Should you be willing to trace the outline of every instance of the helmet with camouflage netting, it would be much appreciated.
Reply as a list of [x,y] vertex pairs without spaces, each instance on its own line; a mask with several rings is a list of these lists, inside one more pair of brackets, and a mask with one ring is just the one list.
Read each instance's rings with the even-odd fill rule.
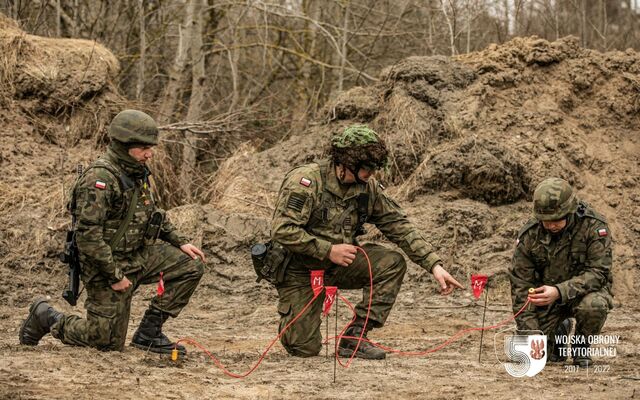
[[135,110],[124,110],[116,115],[109,126],[108,130],[108,134],[111,139],[129,145],[141,144],[144,145],[158,145],[158,128],[156,123],[153,118],[143,112]]
[[548,221],[559,220],[571,213],[576,211],[578,203],[576,196],[572,187],[568,182],[560,178],[548,178],[543,181],[536,187],[533,197],[533,206],[534,216],[540,221]]
[[386,168],[388,163],[388,152],[385,143],[375,131],[365,125],[353,125],[348,127],[341,133],[334,136],[331,140],[331,156],[334,163],[343,165],[354,172],[364,167],[371,170],[382,169]]

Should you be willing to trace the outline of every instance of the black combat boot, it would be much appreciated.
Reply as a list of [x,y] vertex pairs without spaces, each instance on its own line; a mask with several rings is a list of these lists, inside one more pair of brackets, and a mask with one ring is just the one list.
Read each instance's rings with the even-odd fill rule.
[[[567,345],[572,326],[572,322],[571,319],[567,318],[560,323],[556,329],[554,338],[553,339],[553,346],[552,351],[548,359],[549,362],[554,363],[564,363],[567,359]],[[562,341],[556,341],[556,336],[562,336]]]
[[586,368],[594,364],[589,355],[589,351],[590,345],[587,341],[585,335],[580,335],[576,333],[577,338],[582,336],[583,340],[576,340],[577,344],[574,344],[572,349],[573,359],[573,365],[576,365],[582,368]]
[[[363,326],[358,324],[357,321],[353,325],[349,326],[343,335],[357,338],[356,339],[348,338],[342,338],[339,343],[338,350],[338,355],[341,357],[351,357],[352,354],[358,343],[358,339],[363,331]],[[385,359],[386,353],[381,349],[363,340],[358,347],[355,357],[366,359],[378,360]],[[368,329],[364,329],[363,339],[367,338]]]
[[170,354],[175,347],[181,355],[185,355],[186,351],[185,347],[181,345],[176,346],[174,342],[170,341],[166,335],[162,333],[162,326],[169,316],[167,314],[155,309],[148,309],[145,314],[139,326],[132,339],[131,345],[135,347],[155,353]]
[[28,317],[23,322],[19,331],[19,340],[20,344],[33,346],[37,345],[43,336],[50,332],[52,326],[60,320],[64,315],[60,312],[57,311],[47,303],[47,299],[43,297],[39,297],[31,304]]

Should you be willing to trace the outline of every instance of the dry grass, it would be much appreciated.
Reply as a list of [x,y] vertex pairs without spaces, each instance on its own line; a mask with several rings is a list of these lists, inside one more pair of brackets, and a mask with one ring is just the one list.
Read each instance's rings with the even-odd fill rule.
[[253,181],[251,176],[255,176],[253,169],[258,167],[251,162],[251,157],[256,151],[253,146],[248,143],[239,147],[235,154],[223,162],[211,183],[210,190],[210,202],[217,208],[229,213],[251,213],[258,216],[270,217],[273,211],[276,193],[262,187],[259,182]]

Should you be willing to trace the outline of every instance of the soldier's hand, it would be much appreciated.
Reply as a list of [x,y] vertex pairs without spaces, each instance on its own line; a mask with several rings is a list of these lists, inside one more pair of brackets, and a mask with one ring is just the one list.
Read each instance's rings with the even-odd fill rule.
[[195,246],[191,244],[185,244],[180,247],[181,251],[182,251],[193,259],[196,260],[194,259],[200,258],[202,262],[206,262],[205,256],[203,252]]
[[529,295],[532,304],[539,306],[545,306],[553,303],[560,298],[559,290],[554,286],[545,285],[535,289],[535,292]]
[[464,289],[464,287],[447,272],[442,266],[438,264],[432,270],[433,275],[436,280],[440,286],[441,290],[441,294],[446,296],[453,292],[456,287],[460,289]]
[[111,288],[115,291],[123,292],[127,290],[132,284],[128,279],[126,275],[122,280],[118,282],[111,285]]
[[330,261],[338,265],[345,267],[349,266],[356,258],[357,250],[356,246],[348,244],[339,244],[337,245],[332,245],[329,256]]

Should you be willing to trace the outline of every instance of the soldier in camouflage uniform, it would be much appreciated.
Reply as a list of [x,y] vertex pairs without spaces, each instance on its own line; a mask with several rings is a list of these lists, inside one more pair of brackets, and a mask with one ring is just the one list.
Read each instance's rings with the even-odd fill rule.
[[[175,346],[162,332],[162,326],[169,316],[176,317],[189,300],[203,275],[205,258],[203,253],[175,230],[174,226],[164,217],[165,212],[156,206],[150,186],[149,171],[144,163],[152,157],[154,147],[158,142],[158,131],[155,121],[145,113],[133,110],[125,110],[118,114],[109,126],[110,144],[106,152],[83,173],[74,186],[69,207],[76,221],[76,239],[82,270],[81,278],[87,291],[86,308],[86,320],[74,315],[65,315],[52,308],[44,298],[39,298],[31,305],[29,315],[20,328],[19,339],[21,344],[34,345],[47,333],[67,344],[93,347],[103,350],[123,350],[128,326],[132,295],[139,285],[157,283],[162,272],[165,291],[163,295],[154,297],[132,339],[132,346],[159,353],[169,353]],[[181,353],[185,352],[183,345],[177,347]]]
[[[372,177],[374,171],[387,165],[387,150],[383,141],[374,131],[363,125],[350,126],[341,134],[333,137],[331,144],[331,159],[298,167],[287,174],[280,189],[271,227],[272,241],[280,244],[292,254],[282,281],[275,284],[279,295],[278,311],[281,317],[280,326],[281,331],[313,297],[310,281],[310,270],[325,270],[325,284],[343,289],[363,289],[363,299],[356,307],[357,317],[344,336],[357,337],[373,328],[383,327],[398,294],[406,269],[406,263],[402,254],[377,244],[366,244],[362,246],[367,253],[373,269],[373,299],[368,323],[365,327],[370,285],[368,264],[363,255],[356,250],[358,232],[364,221],[374,224],[390,240],[398,245],[413,261],[432,273],[440,285],[443,294],[448,294],[461,285],[443,269],[441,259],[415,226],[410,223],[401,207],[384,193],[384,187]],[[320,297],[312,306],[281,338],[282,344],[291,355],[303,357],[315,356],[321,351],[320,315],[323,301]],[[355,356],[370,359],[385,359],[385,352],[366,342],[361,342]],[[356,339],[343,338],[339,344],[339,355],[350,356],[357,343]],[[358,199],[366,198],[359,208]]]
[[[564,362],[566,358],[563,344],[554,342],[555,335],[568,335],[571,327],[570,316],[576,319],[575,337],[572,351],[574,364],[586,367],[592,362],[588,354],[589,343],[587,337],[599,334],[613,305],[611,290],[612,278],[611,269],[612,263],[611,236],[606,219],[591,208],[587,203],[578,200],[572,187],[564,179],[550,178],[540,183],[534,191],[533,201],[534,217],[520,231],[510,270],[511,289],[514,312],[520,310],[529,296],[532,305],[517,317],[518,330],[539,330],[548,336],[551,350],[549,360]],[[529,294],[529,288],[535,288],[535,293]]]

